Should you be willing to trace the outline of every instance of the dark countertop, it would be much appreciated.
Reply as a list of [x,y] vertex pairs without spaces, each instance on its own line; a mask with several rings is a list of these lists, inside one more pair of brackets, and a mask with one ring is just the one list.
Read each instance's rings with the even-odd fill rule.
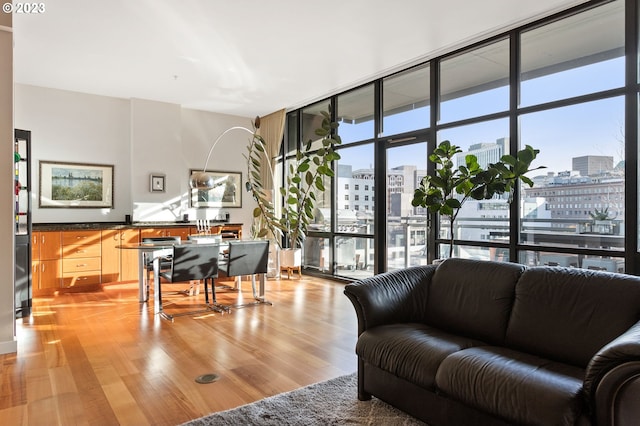
[[[100,230],[123,229],[134,229],[154,227],[175,227],[196,226],[196,222],[175,222],[167,221],[165,222],[136,222],[129,224],[122,222],[103,222],[81,223],[36,223],[32,224],[32,231],[55,231],[78,230]],[[211,226],[229,225],[234,226],[242,226],[242,223],[232,223],[224,221],[210,221]]]

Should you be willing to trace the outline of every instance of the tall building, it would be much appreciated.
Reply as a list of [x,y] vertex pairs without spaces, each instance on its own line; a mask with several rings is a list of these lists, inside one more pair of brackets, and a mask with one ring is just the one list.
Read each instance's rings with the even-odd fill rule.
[[470,154],[475,155],[479,164],[482,168],[486,168],[490,164],[497,163],[504,154],[508,153],[509,145],[509,138],[506,137],[497,139],[495,143],[479,143],[471,145],[467,151],[457,154],[456,159],[456,166],[466,165],[465,157]]
[[[541,198],[545,200],[545,209],[550,212],[550,219],[559,219],[587,221],[591,221],[593,213],[606,211],[611,219],[623,219],[625,212],[624,178],[613,176],[598,179],[594,178],[587,179],[583,176],[578,176],[565,173],[561,173],[556,176],[548,176],[546,184],[542,186],[537,185],[531,188],[525,188],[526,198]],[[562,223],[558,221],[552,226],[563,227]]]
[[360,169],[353,171],[351,165],[340,164],[338,170],[338,180],[337,209],[342,210],[350,210],[362,212],[373,212],[374,202],[375,204],[374,193],[375,188],[374,183],[374,169]]
[[608,156],[586,155],[588,156],[574,157],[572,160],[572,170],[578,171],[581,176],[591,176],[605,173],[613,170],[613,156]]

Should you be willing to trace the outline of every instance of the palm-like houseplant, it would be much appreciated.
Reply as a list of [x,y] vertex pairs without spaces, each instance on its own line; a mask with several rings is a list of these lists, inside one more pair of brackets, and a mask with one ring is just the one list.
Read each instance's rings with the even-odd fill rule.
[[605,209],[599,210],[595,207],[594,212],[589,212],[589,216],[595,221],[601,221],[612,220],[616,218],[617,214],[616,215],[612,217],[609,211],[608,207],[603,208]]
[[[277,214],[270,190],[266,190],[260,171],[265,167],[271,167],[270,160],[263,154],[266,152],[264,139],[255,133],[248,148],[247,160],[248,172],[247,190],[252,193],[257,205],[253,212],[254,222],[254,232],[257,237],[272,237],[282,250],[282,236],[286,238],[288,248],[300,248],[306,236],[308,226],[314,218],[317,199],[316,193],[325,192],[324,178],[335,176],[331,166],[332,161],[340,159],[339,154],[333,150],[335,146],[341,144],[341,140],[336,131],[339,123],[331,121],[330,111],[321,111],[323,118],[320,126],[315,131],[315,135],[321,137],[321,146],[317,150],[312,144],[312,140],[307,141],[302,150],[297,150],[295,159],[289,164],[285,185],[278,190],[284,202],[281,211]],[[267,164],[263,164],[266,158]]]
[[488,165],[485,170],[479,164],[475,155],[469,154],[465,156],[465,165],[455,167],[454,159],[457,154],[462,152],[460,147],[452,144],[447,140],[440,143],[429,157],[430,161],[436,164],[436,170],[434,175],[428,175],[423,178],[414,193],[412,205],[416,207],[426,207],[430,211],[449,218],[449,257],[453,256],[454,228],[454,223],[464,203],[470,199],[480,200],[485,199],[490,199],[499,194],[509,193],[509,202],[512,202],[512,191],[519,180],[532,187],[533,183],[525,174],[545,167],[540,166],[530,170],[531,164],[539,152],[528,145],[524,149],[517,152],[516,156],[508,155],[503,155],[498,163]]

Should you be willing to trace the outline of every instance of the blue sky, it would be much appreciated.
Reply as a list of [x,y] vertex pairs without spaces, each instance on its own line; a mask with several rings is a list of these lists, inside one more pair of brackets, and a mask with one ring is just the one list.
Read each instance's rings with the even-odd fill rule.
[[[529,144],[541,150],[536,165],[545,165],[548,171],[559,172],[571,169],[571,158],[586,155],[603,155],[612,156],[616,165],[622,158],[624,150],[624,97],[617,97],[520,116],[520,140],[522,145]],[[525,81],[522,84],[521,106],[527,106],[620,87],[624,85],[624,58],[616,58]],[[504,110],[508,102],[508,91],[504,87],[445,102],[442,108],[442,118],[452,121]],[[492,142],[509,134],[508,119],[502,119],[441,131],[438,140],[448,139],[453,143],[466,149],[471,143]],[[428,122],[429,108],[420,108],[385,119],[385,135],[420,127],[414,123]],[[426,164],[426,155],[424,144],[417,147],[394,150],[388,154],[389,167],[407,164]],[[373,163],[373,155],[370,147],[348,149],[342,155],[342,164],[351,164],[354,169],[370,167]],[[371,138],[374,134],[372,121],[356,125],[341,124],[341,134],[345,140],[359,140]]]

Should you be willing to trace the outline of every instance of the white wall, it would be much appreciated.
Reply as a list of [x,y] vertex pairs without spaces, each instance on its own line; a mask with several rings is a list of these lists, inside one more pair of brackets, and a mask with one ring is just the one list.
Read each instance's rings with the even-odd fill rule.
[[[14,138],[13,121],[13,43],[11,14],[0,13],[0,68],[0,141],[0,170],[4,171],[0,175],[0,241],[0,253],[14,253],[14,180],[12,172],[13,168],[13,146],[11,142]],[[0,282],[0,354],[17,352],[17,342],[15,338],[14,278],[15,257],[6,255],[0,257],[0,268],[3,272]]]
[[[132,170],[131,191],[135,194],[132,199],[133,221],[140,221],[167,220],[174,221],[181,218],[182,206],[179,188],[179,171],[185,169],[185,164],[180,134],[180,105],[134,99],[131,102],[131,158]],[[166,175],[165,182],[165,193],[155,193],[150,192],[149,176],[152,172]]]
[[[128,100],[24,85],[13,85],[12,64],[12,33],[6,22],[0,21],[0,99],[0,140],[12,141],[14,127],[32,131],[31,154],[33,223],[47,223],[124,222],[126,214],[132,214],[134,221],[152,222],[181,220],[184,213],[191,219],[215,219],[219,214],[230,213],[230,222],[243,223],[243,233],[248,234],[255,202],[242,190],[242,208],[214,209],[194,209],[189,207],[188,169],[202,169],[208,152],[214,140],[230,126],[251,127],[251,120],[247,118],[183,109],[178,105],[139,99]],[[114,165],[114,207],[109,209],[38,208],[40,160]],[[0,353],[16,352],[14,296],[14,257],[0,257],[0,269],[6,272],[0,280]],[[215,148],[207,169],[243,172],[243,183],[246,179],[246,163],[244,157],[250,134],[240,131],[228,133]],[[0,179],[0,224],[4,230],[0,243],[0,251],[14,253],[13,178],[12,173],[1,173]],[[0,143],[0,170],[13,170],[13,147],[11,143]],[[149,177],[151,173],[166,174],[166,193],[149,192]]]
[[[15,127],[31,131],[32,141],[31,154],[33,223],[81,222],[109,222],[124,221],[124,215],[131,212],[130,170],[130,106],[127,100],[21,85],[15,85]],[[95,209],[39,208],[39,164],[41,160],[114,165],[114,209]]]
[[[244,224],[243,232],[247,237],[252,220],[252,212],[256,205],[254,201],[244,189],[244,184],[247,178],[247,167],[245,158],[251,135],[243,130],[233,130],[226,134],[216,146],[206,166],[207,170],[242,172],[242,184],[240,189],[242,208],[210,209],[198,209],[190,208],[188,212],[191,219],[212,219],[224,213],[229,213],[231,222]],[[215,139],[224,131],[234,126],[241,126],[251,130],[251,119],[229,115],[215,114],[194,110],[182,109],[182,138],[186,163],[188,167],[181,171],[181,189],[185,194],[189,192],[187,177],[189,173],[187,169],[204,169],[207,155]]]
[[[152,222],[181,220],[184,213],[192,220],[205,218],[212,219],[228,211],[231,222],[244,224],[244,233],[249,231],[254,203],[243,190],[242,208],[212,209],[194,209],[189,206],[188,169],[202,169],[211,144],[223,131],[233,126],[251,127],[249,118],[184,109],[178,105],[141,99],[122,99],[23,85],[15,85],[15,127],[32,130],[33,223],[123,222],[126,214],[131,214],[134,221]],[[38,208],[39,182],[38,164],[41,160],[114,165],[114,207],[109,209]],[[247,132],[229,132],[216,147],[207,169],[242,172],[246,182],[246,164],[243,156],[250,136]],[[166,192],[150,192],[149,177],[152,172],[166,175]]]

